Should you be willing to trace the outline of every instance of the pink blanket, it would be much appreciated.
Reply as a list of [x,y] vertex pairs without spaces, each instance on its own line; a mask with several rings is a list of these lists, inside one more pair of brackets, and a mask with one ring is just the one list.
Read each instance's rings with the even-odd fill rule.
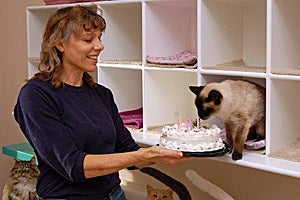
[[125,112],[120,112],[120,115],[122,119],[125,126],[129,128],[132,128],[139,129],[143,127],[143,109],[141,108],[137,108],[139,109],[124,111]]

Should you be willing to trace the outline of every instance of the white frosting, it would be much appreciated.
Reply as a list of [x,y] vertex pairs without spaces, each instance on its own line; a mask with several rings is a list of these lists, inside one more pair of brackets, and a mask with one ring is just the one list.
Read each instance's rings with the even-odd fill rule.
[[159,145],[165,148],[191,152],[207,152],[222,149],[224,146],[223,140],[220,137],[221,129],[215,125],[212,125],[212,127],[205,127],[201,126],[200,128],[192,128],[191,131],[189,126],[187,129],[183,123],[179,131],[178,124],[176,124],[172,126],[164,126],[162,129],[162,133],[160,138]]

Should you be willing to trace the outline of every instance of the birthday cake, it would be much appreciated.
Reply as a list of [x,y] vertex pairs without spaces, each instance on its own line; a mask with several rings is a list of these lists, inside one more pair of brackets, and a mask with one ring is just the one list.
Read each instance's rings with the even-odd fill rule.
[[224,148],[224,143],[220,135],[221,129],[215,125],[200,125],[198,124],[195,128],[192,124],[184,123],[180,124],[168,125],[163,127],[159,142],[159,145],[165,148],[173,150],[180,150],[186,152],[209,152],[219,150]]

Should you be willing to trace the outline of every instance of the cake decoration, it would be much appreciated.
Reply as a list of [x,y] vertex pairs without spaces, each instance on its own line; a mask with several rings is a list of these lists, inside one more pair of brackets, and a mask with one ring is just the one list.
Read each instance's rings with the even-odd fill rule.
[[179,150],[187,152],[207,152],[219,150],[224,148],[224,143],[220,135],[221,130],[218,126],[214,125],[204,125],[200,124],[197,117],[196,127],[190,120],[184,120],[182,123],[180,119],[178,124],[162,126],[161,135],[159,142],[159,145],[165,148],[175,150]]

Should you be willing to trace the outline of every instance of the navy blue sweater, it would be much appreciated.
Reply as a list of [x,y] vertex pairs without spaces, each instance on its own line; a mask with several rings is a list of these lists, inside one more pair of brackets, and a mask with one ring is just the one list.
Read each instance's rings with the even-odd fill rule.
[[37,187],[37,191],[40,197],[47,198],[82,199],[101,199],[103,195],[119,184],[120,181],[118,173],[98,177],[89,179],[85,179],[83,168],[83,160],[86,154],[108,154],[118,152],[136,151],[139,147],[132,138],[129,131],[124,126],[113,98],[111,91],[103,86],[90,87],[86,85],[80,87],[76,87],[65,84],[64,87],[56,90],[51,85],[51,81],[33,80],[23,86],[20,92],[14,111],[15,118],[25,136],[33,147],[37,156],[41,173],[38,178]]

